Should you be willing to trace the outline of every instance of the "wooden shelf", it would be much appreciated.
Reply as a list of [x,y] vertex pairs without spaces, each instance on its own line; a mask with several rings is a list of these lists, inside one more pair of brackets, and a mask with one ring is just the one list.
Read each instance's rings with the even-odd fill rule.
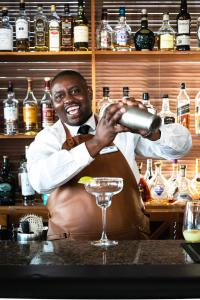
[[35,138],[35,135],[27,135],[23,134],[9,135],[0,134],[0,139],[31,139]]
[[71,55],[75,56],[84,55],[91,55],[92,53],[92,51],[64,51],[56,52],[44,51],[22,52],[11,52],[1,51],[0,54],[0,56],[34,56],[56,56]]

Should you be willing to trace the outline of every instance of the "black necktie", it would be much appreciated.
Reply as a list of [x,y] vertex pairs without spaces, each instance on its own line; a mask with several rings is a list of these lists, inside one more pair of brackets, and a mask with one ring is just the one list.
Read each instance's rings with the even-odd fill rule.
[[86,124],[81,126],[80,126],[78,130],[79,135],[80,134],[84,134],[82,135],[87,134],[88,134],[90,127],[90,126]]

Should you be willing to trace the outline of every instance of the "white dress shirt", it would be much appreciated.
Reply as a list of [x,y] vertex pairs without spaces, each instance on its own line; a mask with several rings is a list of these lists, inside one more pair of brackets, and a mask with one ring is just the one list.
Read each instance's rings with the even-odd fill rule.
[[[95,158],[91,157],[86,147],[85,142],[68,151],[61,148],[66,139],[66,134],[62,124],[59,119],[55,124],[42,130],[37,135],[29,148],[27,157],[28,161],[27,165],[31,184],[38,193],[48,193],[57,187],[67,182],[93,161]],[[189,151],[192,145],[192,139],[188,130],[179,124],[175,123],[174,124],[164,125],[161,126],[161,136],[159,140],[153,141],[143,138],[139,135],[128,132],[124,133],[119,133],[115,138],[114,143],[117,147],[124,155],[132,171],[136,178],[137,182],[139,181],[139,173],[135,158],[135,153],[146,157],[170,159],[179,159]],[[95,134],[96,126],[94,116],[93,114],[90,119],[85,123],[91,126],[89,133]],[[72,136],[76,136],[80,126],[70,126],[66,124]]]

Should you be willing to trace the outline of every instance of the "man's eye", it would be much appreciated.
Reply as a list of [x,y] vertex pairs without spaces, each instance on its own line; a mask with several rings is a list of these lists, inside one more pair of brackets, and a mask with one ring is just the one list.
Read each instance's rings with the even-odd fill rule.
[[73,89],[70,91],[71,95],[76,95],[81,93],[79,92],[81,92],[79,88],[75,88],[77,89]]
[[54,99],[57,103],[58,102],[62,101],[62,100],[64,96],[61,94],[59,94],[55,96]]

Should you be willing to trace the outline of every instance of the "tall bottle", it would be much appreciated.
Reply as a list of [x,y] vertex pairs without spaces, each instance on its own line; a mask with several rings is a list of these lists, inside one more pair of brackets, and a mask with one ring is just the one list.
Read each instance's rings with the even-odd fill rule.
[[83,4],[83,0],[78,0],[78,10],[77,15],[74,21],[74,50],[77,51],[87,51],[88,49],[89,34],[89,30],[88,21],[85,15],[85,10]]
[[153,32],[148,27],[148,22],[147,11],[146,9],[142,9],[141,24],[141,28],[135,33],[134,37],[135,49],[138,50],[144,51],[153,50],[155,42],[155,36]]
[[129,87],[123,87],[123,93],[122,98],[125,100],[129,100],[130,96],[129,95]]
[[176,114],[170,111],[169,98],[167,94],[164,94],[162,100],[162,108],[160,112],[157,114],[161,117],[162,121],[162,124],[166,124],[175,123],[176,119]]
[[37,13],[34,17],[34,35],[35,33],[34,40],[34,47],[36,51],[47,51],[48,49],[48,21],[46,16],[43,12],[43,5],[41,4],[40,3],[37,7]]
[[113,46],[112,45],[112,37],[113,31],[111,27],[108,22],[108,13],[106,8],[102,8],[101,22],[100,23],[98,27],[97,26],[96,35],[97,49],[100,50],[111,50]]
[[158,39],[159,37],[158,48],[162,51],[167,51],[174,50],[175,44],[175,32],[171,26],[169,22],[169,13],[164,13],[163,16],[163,23],[158,32]]
[[189,129],[190,125],[190,99],[186,91],[185,83],[181,83],[180,90],[180,91],[177,98],[177,122],[181,124]]
[[150,180],[153,178],[154,174],[152,164],[152,159],[147,159],[146,170],[144,175],[144,179],[145,179],[148,185],[149,185]]
[[28,177],[27,164],[27,152],[29,147],[27,146],[25,146],[25,159],[22,163],[20,167],[21,189],[21,190],[23,201],[23,205],[27,206],[28,205],[34,205],[35,193],[35,192],[31,185]]
[[180,165],[179,170],[179,176],[177,182],[177,191],[175,194],[175,199],[180,201],[191,201],[192,199],[192,195],[193,193],[191,185],[191,181],[186,177],[186,165]]
[[200,48],[200,15],[197,19],[197,47]]
[[52,101],[52,99],[50,91],[50,79],[51,78],[48,77],[44,78],[44,80],[45,84],[44,93],[40,103],[41,117],[41,124],[42,128],[53,125],[55,120],[55,115],[53,106]]
[[60,18],[57,13],[56,10],[56,5],[51,5],[51,14],[49,18],[49,26],[48,24],[49,30],[48,34],[49,36],[49,51],[53,51],[58,52],[60,51],[60,41],[61,37],[60,32]]
[[180,12],[179,13],[176,18],[177,24],[177,29],[176,48],[178,50],[182,50],[182,51],[186,50],[190,50],[190,35],[191,19],[190,15],[187,10],[187,0],[181,0]]
[[113,32],[113,46],[115,51],[130,51],[132,46],[132,36],[131,27],[127,24],[126,19],[126,14],[125,7],[120,7],[119,10],[119,19],[118,24],[114,27]]
[[148,111],[149,112],[153,114],[156,114],[157,112],[156,108],[150,103],[150,98],[149,93],[145,92],[144,91],[142,98],[142,102],[146,107]]
[[0,205],[14,205],[15,203],[15,179],[10,169],[10,166],[8,156],[4,155],[3,158],[2,166],[0,172]]
[[166,178],[163,176],[162,171],[162,165],[161,161],[156,161],[155,164],[155,173],[149,183],[150,187],[151,196],[153,200],[163,200],[168,201],[168,187]]
[[0,26],[0,51],[13,51],[13,27],[10,22],[9,19],[8,15],[8,11],[7,7],[3,7],[2,10],[2,20]]
[[73,49],[73,34],[74,18],[71,14],[70,11],[70,7],[68,3],[64,5],[64,14],[61,18],[61,50],[64,51],[72,51]]
[[142,163],[140,163],[138,167],[140,175],[140,178],[138,186],[139,192],[141,198],[144,203],[150,201],[151,199],[151,194],[147,183],[143,175],[142,174]]
[[200,135],[200,91],[199,91],[196,96],[195,99],[195,133],[198,135]]
[[7,95],[7,99],[3,101],[4,122],[4,134],[9,135],[17,134],[19,132],[18,128],[19,108],[19,102],[15,97],[14,88],[13,90],[13,85],[12,81],[9,81],[8,86]]
[[196,158],[195,174],[195,175],[191,181],[191,184],[193,189],[195,193],[195,198],[199,199],[200,197],[200,159],[198,158]]
[[32,88],[32,80],[31,78],[27,78],[28,84],[27,94],[23,102],[23,115],[24,131],[26,135],[29,135],[36,134],[38,130],[38,104],[37,100],[34,95]]
[[168,180],[168,191],[169,199],[173,201],[174,199],[175,201],[175,195],[177,191],[178,186],[179,170],[178,160],[176,159],[175,158],[172,162],[172,172],[170,178]]
[[16,33],[16,50],[20,52],[28,51],[29,49],[29,21],[30,21],[26,14],[25,6],[25,2],[24,0],[20,0],[20,10],[19,14],[16,19],[15,23]]
[[110,98],[110,91],[109,87],[103,87],[103,97],[98,101],[97,106],[97,113],[99,113],[102,108],[113,102]]

